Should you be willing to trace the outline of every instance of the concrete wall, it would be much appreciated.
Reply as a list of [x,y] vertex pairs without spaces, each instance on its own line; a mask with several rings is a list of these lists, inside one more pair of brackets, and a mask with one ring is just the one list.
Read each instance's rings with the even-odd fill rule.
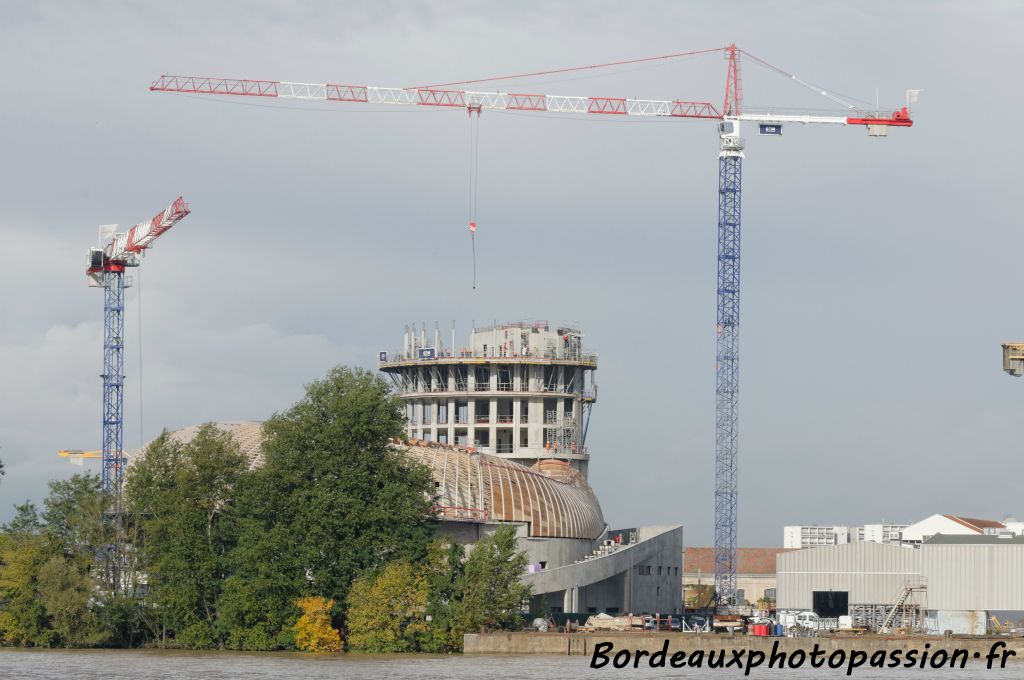
[[[1009,656],[1005,672],[993,671],[994,677],[1005,678],[1014,677],[1021,669],[1020,663],[1024,658],[1024,638],[942,638],[918,636],[869,636],[799,637],[787,638],[654,632],[646,633],[515,633],[497,632],[486,634],[465,634],[463,651],[467,654],[505,654],[592,655],[596,644],[608,641],[614,644],[613,652],[625,649],[658,652],[668,640],[668,656],[678,651],[689,653],[699,649],[707,652],[725,650],[727,662],[732,650],[758,650],[769,656],[775,647],[788,654],[801,649],[806,655],[816,646],[825,652],[826,658],[834,651],[843,650],[848,654],[853,650],[865,651],[868,655],[878,651],[902,650],[901,658],[909,650],[917,650],[918,656],[927,648],[931,654],[941,649],[949,653],[959,649],[967,650],[970,658],[977,651],[981,660],[967,666],[967,676],[945,672],[937,673],[941,677],[988,677],[983,671],[984,657],[997,641],[1006,645],[1005,649],[1014,652],[1016,656]],[[766,661],[751,677],[845,677],[843,670],[811,672],[808,663],[804,665],[805,672],[775,674],[768,670]],[[675,677],[697,677],[703,674],[685,669],[674,674]],[[898,672],[894,676],[932,677],[937,674]],[[889,674],[873,674],[861,667],[862,677],[882,677]],[[742,677],[742,671],[726,672],[725,677]],[[709,677],[718,677],[705,666],[701,671]],[[607,665],[608,677],[617,677],[615,670]],[[643,659],[641,669],[647,668],[647,659]],[[624,669],[619,672],[625,677],[630,669]],[[635,675],[651,676],[642,670]]]
[[531,585],[535,594],[552,594],[548,600],[551,605],[558,606],[557,601],[561,595],[563,611],[587,611],[590,607],[602,612],[612,608],[621,613],[674,613],[682,610],[682,526],[640,527],[637,531],[638,540],[604,556],[526,575],[523,582]]
[[808,549],[779,554],[777,558],[777,606],[781,609],[812,609],[813,591],[847,591],[849,604],[885,604],[894,602],[908,582],[920,580],[920,550],[894,545],[861,542],[835,546]]
[[932,610],[927,613],[925,626],[928,633],[941,634],[948,630],[957,635],[985,635],[988,627],[988,612],[975,610],[971,611]]
[[528,554],[528,563],[538,565],[545,562],[545,569],[553,569],[566,565],[570,565],[591,553],[596,542],[583,539],[559,539],[520,537],[519,542],[519,548]]

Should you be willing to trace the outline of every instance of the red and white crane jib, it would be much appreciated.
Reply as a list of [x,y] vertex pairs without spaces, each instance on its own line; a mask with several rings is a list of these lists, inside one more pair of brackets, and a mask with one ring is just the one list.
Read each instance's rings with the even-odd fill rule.
[[709,101],[666,100],[469,91],[431,88],[399,88],[336,84],[163,75],[149,87],[151,91],[260,97],[287,99],[377,104],[391,104],[498,110],[547,112],[581,114],[585,113],[640,116],[659,116],[717,120],[728,119],[766,123],[814,123],[892,127],[908,127],[913,124],[906,107],[889,115],[834,116],[775,113],[741,113],[737,115],[724,115]]
[[545,95],[541,94],[467,91],[429,88],[397,88],[354,85],[323,84],[163,75],[149,87],[153,91],[262,97],[322,101],[429,106],[566,113],[586,113],[641,116],[663,116],[721,120],[721,114],[711,102],[598,97]]
[[148,221],[137,224],[125,233],[116,235],[106,249],[106,255],[108,259],[115,261],[123,260],[131,254],[137,254],[144,250],[157,238],[190,213],[190,209],[183,197],[179,197],[163,211]]
[[160,236],[189,214],[191,210],[183,197],[178,197],[172,204],[148,221],[136,224],[125,233],[116,234],[106,246],[90,249],[86,273],[93,285],[100,285],[102,277],[102,272],[115,269],[123,271],[124,267],[137,264],[137,255],[145,250]]

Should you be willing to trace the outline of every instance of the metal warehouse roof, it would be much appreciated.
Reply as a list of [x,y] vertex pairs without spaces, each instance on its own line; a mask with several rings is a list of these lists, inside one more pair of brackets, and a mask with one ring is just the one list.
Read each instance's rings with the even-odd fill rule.
[[950,545],[957,544],[998,545],[1024,545],[1024,536],[1018,535],[952,535],[936,534],[923,543],[926,545]]

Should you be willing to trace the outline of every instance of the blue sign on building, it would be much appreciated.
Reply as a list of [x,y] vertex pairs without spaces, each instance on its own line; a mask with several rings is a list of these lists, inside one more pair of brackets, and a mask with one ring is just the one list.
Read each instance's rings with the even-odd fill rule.
[[418,359],[434,359],[436,355],[435,348],[420,348],[418,351]]
[[383,351],[379,352],[379,361],[382,362],[386,362],[387,360],[387,353],[386,351]]
[[782,136],[782,124],[767,124],[763,123],[759,125],[759,133],[762,135],[773,135]]

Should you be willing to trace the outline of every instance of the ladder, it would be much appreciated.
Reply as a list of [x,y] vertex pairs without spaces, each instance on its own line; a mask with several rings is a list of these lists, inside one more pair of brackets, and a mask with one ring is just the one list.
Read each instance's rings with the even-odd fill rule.
[[888,612],[879,629],[880,634],[890,632],[892,625],[896,619],[897,615],[902,614],[901,621],[905,626],[907,617],[904,609],[908,600],[915,591],[925,591],[925,585],[916,585],[906,584],[892,608]]

